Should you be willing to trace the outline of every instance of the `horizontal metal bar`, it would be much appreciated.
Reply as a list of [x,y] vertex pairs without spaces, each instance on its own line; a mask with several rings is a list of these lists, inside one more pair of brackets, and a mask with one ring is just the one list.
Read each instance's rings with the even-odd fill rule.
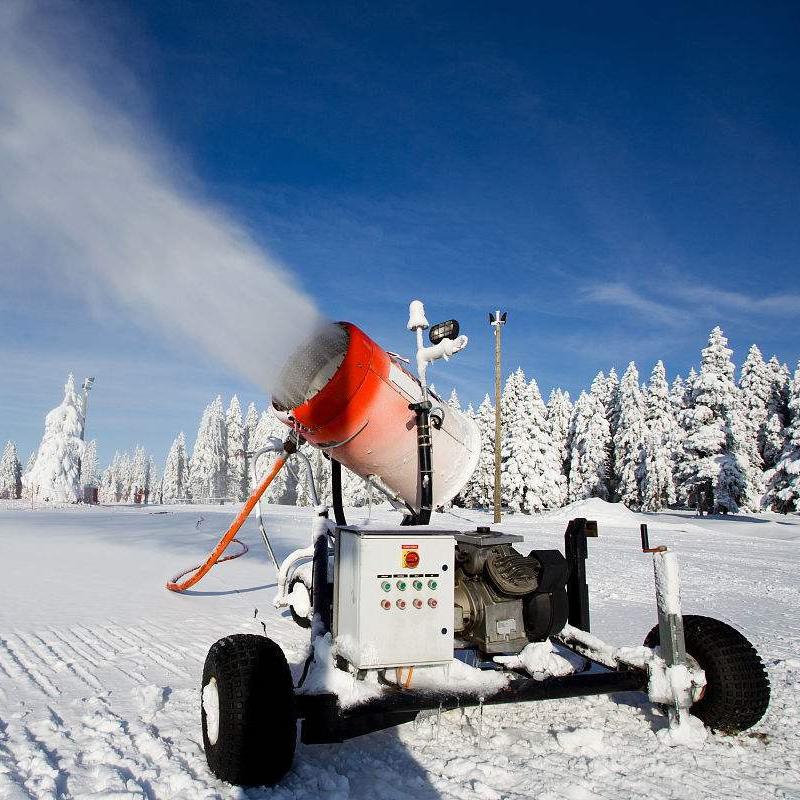
[[645,691],[647,683],[647,674],[641,671],[625,670],[574,674],[541,681],[522,679],[513,682],[506,688],[495,694],[482,699],[476,695],[439,692],[396,691],[343,710],[338,709],[336,695],[296,695],[297,714],[303,719],[302,740],[306,744],[338,742],[413,720],[417,713],[428,710],[451,710],[464,707],[529,702],[590,695],[607,694],[626,691]]

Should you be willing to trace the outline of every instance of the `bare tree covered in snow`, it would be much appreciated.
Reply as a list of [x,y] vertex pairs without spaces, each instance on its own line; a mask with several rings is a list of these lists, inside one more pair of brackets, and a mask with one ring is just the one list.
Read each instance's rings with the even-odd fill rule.
[[36,460],[30,470],[25,473],[23,480],[27,495],[43,501],[77,502],[81,499],[80,478],[80,464],[85,445],[81,438],[83,427],[83,417],[80,401],[75,392],[74,377],[70,374],[66,382],[64,398],[61,404],[47,414],[45,421],[45,431],[37,452]]
[[18,457],[16,446],[14,442],[10,441],[6,443],[0,462],[0,499],[20,499],[22,489],[21,472],[21,466]]

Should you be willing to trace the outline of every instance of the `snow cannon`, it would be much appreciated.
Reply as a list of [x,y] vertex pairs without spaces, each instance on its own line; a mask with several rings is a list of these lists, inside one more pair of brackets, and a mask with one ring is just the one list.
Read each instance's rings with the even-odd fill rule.
[[[624,692],[639,693],[666,710],[668,725],[656,734],[667,743],[701,745],[708,728],[730,734],[749,729],[763,717],[770,700],[769,680],[760,657],[741,632],[721,621],[682,612],[677,556],[662,544],[651,548],[646,524],[641,526],[641,550],[653,559],[656,623],[641,646],[614,647],[591,633],[587,575],[588,543],[598,536],[598,523],[582,518],[571,519],[564,533],[564,549],[541,549],[516,534],[448,513],[437,514],[438,526],[429,526],[432,510],[461,491],[478,459],[479,436],[473,421],[442,403],[428,388],[426,374],[431,362],[449,358],[468,344],[455,319],[429,326],[421,301],[411,302],[407,328],[416,335],[416,377],[406,367],[407,361],[381,347],[356,326],[345,322],[327,325],[301,345],[286,364],[272,404],[292,433],[250,454],[253,484],[258,487],[236,520],[246,519],[254,507],[264,544],[277,573],[274,606],[311,634],[307,659],[293,668],[263,621],[263,632],[225,636],[208,650],[201,685],[201,723],[208,766],[219,779],[244,786],[276,785],[291,770],[298,736],[307,745],[336,743],[445,711]],[[310,541],[278,562],[257,503],[274,475],[290,459],[304,468],[313,503]],[[382,490],[404,515],[399,526],[377,519],[349,525],[343,515],[341,464]],[[316,492],[313,467],[301,439],[329,454],[334,522]],[[269,474],[259,480],[257,458],[268,451],[277,454]],[[596,569],[613,577],[616,560],[607,549]],[[218,557],[237,528],[233,525],[207,563]]]
[[[408,361],[384,349],[358,327],[348,322],[337,322],[320,329],[296,350],[284,367],[273,403],[277,416],[312,445],[324,451],[330,458],[372,483],[397,504],[404,506],[408,520],[419,516],[428,502],[440,507],[456,497],[476,468],[480,447],[480,436],[474,420],[446,404],[404,366]],[[458,335],[457,323],[452,320],[431,329],[433,347],[422,347],[417,359],[424,381],[424,366],[436,358],[448,358],[466,344],[466,337]],[[430,498],[426,500],[425,474],[420,480],[420,453],[416,405],[429,402],[429,424],[425,433],[435,456],[429,466],[432,489]]]

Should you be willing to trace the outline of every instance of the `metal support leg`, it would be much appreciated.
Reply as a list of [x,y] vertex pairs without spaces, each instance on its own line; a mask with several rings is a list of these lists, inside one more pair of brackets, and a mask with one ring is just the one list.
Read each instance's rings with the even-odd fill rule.
[[590,628],[588,585],[586,579],[585,561],[588,555],[587,537],[597,537],[597,522],[579,518],[570,521],[565,534],[565,556],[569,565],[569,574],[567,584],[569,611],[568,618],[569,624],[581,630],[589,632]]

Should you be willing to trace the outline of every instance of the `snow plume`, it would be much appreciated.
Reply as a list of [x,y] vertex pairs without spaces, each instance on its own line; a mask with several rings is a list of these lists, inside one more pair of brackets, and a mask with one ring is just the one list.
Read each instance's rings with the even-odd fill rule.
[[200,198],[197,183],[174,167],[175,157],[143,118],[129,77],[104,54],[91,47],[105,36],[76,22],[75,8],[46,3],[5,0],[0,6],[0,172],[4,189],[0,196],[0,236],[16,261],[35,262],[14,264],[30,281],[32,268],[40,271],[39,278],[70,291],[96,286],[123,307],[143,326],[155,321],[163,330],[192,339],[214,358],[268,391],[297,341],[309,337],[321,320],[313,303],[295,285],[284,269],[264,253],[237,222]]

